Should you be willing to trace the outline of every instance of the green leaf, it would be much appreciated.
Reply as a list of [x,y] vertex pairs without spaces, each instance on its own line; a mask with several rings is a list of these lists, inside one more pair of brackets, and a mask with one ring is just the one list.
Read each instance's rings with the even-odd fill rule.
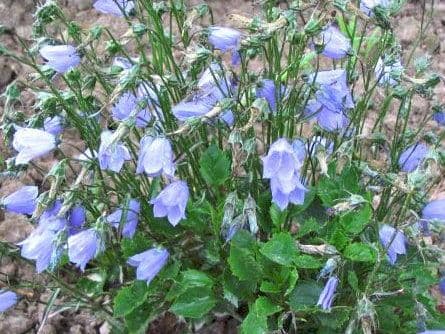
[[347,213],[340,217],[340,221],[344,229],[347,233],[355,235],[360,233],[365,227],[369,222],[372,216],[372,210],[370,205],[366,203],[360,210],[356,210]]
[[300,238],[310,233],[315,232],[317,232],[316,233],[320,231],[321,227],[320,223],[318,223],[314,218],[310,218],[308,219],[302,223],[299,229],[297,234],[298,238]]
[[253,310],[249,312],[249,313],[242,323],[240,329],[241,327],[241,334],[263,334],[267,333],[268,329],[267,322],[267,318],[266,316],[262,316],[256,313],[255,310]]
[[125,324],[127,328],[129,334],[145,334],[151,319],[151,313],[152,311],[150,303],[145,303],[136,308],[129,314],[125,316]]
[[281,291],[280,286],[275,283],[267,281],[262,281],[261,283],[260,290],[261,292],[268,293],[278,293]]
[[255,302],[254,307],[256,311],[256,313],[262,316],[269,316],[281,311],[282,307],[271,302],[269,298],[261,296]]
[[233,274],[241,280],[257,281],[261,278],[262,272],[262,268],[256,260],[253,252],[249,250],[244,248],[240,248],[232,245],[230,250],[230,254],[228,260],[229,265],[231,270]]
[[170,308],[172,312],[179,316],[190,318],[201,318],[206,314],[215,306],[216,302],[212,289],[197,287],[188,290],[183,294],[178,297]]
[[123,238],[121,241],[121,246],[123,257],[126,258],[130,257],[134,255],[142,252],[146,250],[150,247],[150,243],[147,238],[143,233],[138,232],[132,237],[134,238]]
[[300,255],[296,257],[294,262],[297,268],[314,269],[316,269],[322,267],[323,265],[318,259],[312,256],[304,254],[305,255]]
[[376,260],[377,256],[377,252],[375,249],[368,245],[363,243],[352,243],[346,247],[343,253],[344,256],[349,259],[353,261],[360,262],[370,262],[374,263]]
[[[334,307],[330,313],[323,312],[319,312],[316,316],[320,322],[321,326],[329,328],[331,333],[333,329],[337,330],[343,327],[343,326],[350,317],[351,309],[346,307]],[[334,331],[337,332],[339,331]]]
[[288,279],[289,284],[287,289],[285,293],[285,296],[289,295],[293,290],[294,289],[299,277],[298,271],[296,270],[294,270],[290,272],[289,277],[289,281]]
[[351,287],[355,292],[359,292],[360,291],[359,289],[358,278],[355,272],[353,271],[348,271],[348,282]]
[[314,281],[303,281],[296,286],[296,287],[291,293],[289,297],[289,304],[292,310],[297,311],[306,310],[304,309],[316,307],[315,306],[318,300],[320,294],[323,288]]
[[128,315],[130,313],[139,306],[144,303],[147,297],[149,290],[146,281],[135,281],[131,286],[125,287],[119,290],[119,291],[114,299],[114,315],[117,317]]
[[286,210],[282,211],[276,204],[272,204],[269,211],[272,222],[275,227],[279,227],[285,224],[287,217],[287,212]]
[[229,178],[231,172],[230,167],[230,161],[224,152],[219,149],[215,144],[212,144],[203,154],[200,160],[200,170],[201,174],[207,183],[211,184],[216,186],[221,185]]
[[180,281],[172,287],[166,297],[166,300],[171,301],[183,294],[188,290],[193,288],[200,287],[208,289],[212,289],[214,282],[212,278],[205,273],[197,270],[190,269],[182,272],[182,277]]
[[261,247],[260,251],[264,256],[273,261],[282,265],[288,266],[292,265],[293,261],[298,253],[295,242],[290,234],[282,232],[274,234],[272,238],[266,243]]

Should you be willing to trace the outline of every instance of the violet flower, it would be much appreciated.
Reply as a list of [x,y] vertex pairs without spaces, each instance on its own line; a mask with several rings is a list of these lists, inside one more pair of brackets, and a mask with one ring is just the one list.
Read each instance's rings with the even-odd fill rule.
[[[128,120],[130,115],[135,109],[139,108],[138,104],[139,102],[138,98],[134,94],[130,92],[125,92],[119,99],[117,103],[113,106],[112,111],[113,118],[116,120],[123,121]],[[136,121],[136,126],[141,128],[147,126],[151,118],[151,114],[147,109],[143,109],[138,112],[135,119]]]
[[43,129],[47,132],[55,136],[56,136],[60,135],[63,131],[63,126],[62,121],[63,121],[62,117],[55,115],[57,116],[51,117],[53,118],[49,117],[45,118],[44,123]]
[[70,45],[46,45],[39,50],[40,55],[46,60],[46,65],[58,73],[64,73],[76,67],[80,64],[80,57],[76,50],[76,48]]
[[399,59],[392,64],[387,65],[382,58],[379,58],[375,68],[375,75],[378,80],[379,84],[384,85],[396,86],[398,82],[392,77],[402,74],[403,68]]
[[134,0],[98,0],[94,3],[93,7],[100,12],[113,15],[118,17],[122,17],[126,14],[130,14],[135,7]]
[[227,27],[213,26],[209,28],[209,35],[208,39],[210,44],[216,49],[218,49],[224,52],[231,52],[232,58],[232,64],[236,65],[240,63],[239,47],[242,35],[240,31]]
[[22,214],[26,214],[31,215],[34,211],[36,206],[36,202],[38,195],[38,187],[34,186],[24,186],[19,189],[13,193],[3,198],[2,203],[6,210],[12,212]]
[[267,156],[262,158],[263,164],[263,178],[267,178],[271,180],[272,201],[282,210],[286,209],[289,203],[302,204],[304,200],[306,189],[300,180],[300,176],[299,171],[303,163],[301,158],[305,156],[304,147],[297,145],[291,146],[286,139],[282,138],[274,142],[270,147]]
[[163,189],[156,197],[149,202],[154,205],[153,210],[154,217],[167,217],[171,225],[176,226],[180,220],[185,218],[185,211],[187,203],[189,196],[189,190],[186,182],[182,181],[174,181]]
[[319,297],[317,304],[317,306],[321,306],[323,310],[328,311],[330,311],[331,308],[333,303],[334,297],[338,284],[338,278],[335,276],[331,276],[328,280],[322,292]]
[[135,255],[129,258],[127,262],[131,267],[136,267],[136,278],[139,280],[144,280],[149,284],[153,279],[165,265],[167,262],[169,257],[169,253],[166,249],[162,248],[153,248],[143,252]]
[[55,261],[56,245],[55,245],[57,234],[58,233],[41,227],[37,227],[27,238],[18,244],[21,248],[21,256],[27,259],[36,261],[36,269],[37,273],[41,273],[49,267],[51,263]]
[[257,86],[256,93],[256,97],[259,98],[265,98],[272,112],[276,112],[277,108],[277,103],[276,99],[278,96],[279,100],[284,92],[284,88],[283,85],[279,91],[276,86],[274,81],[270,79],[263,79],[260,84],[258,88]]
[[[140,202],[134,199],[131,199],[126,210],[126,217],[123,223],[122,235],[127,238],[132,238],[135,234],[138,223],[140,210]],[[117,209],[107,217],[107,221],[113,225],[117,229],[118,229],[122,219],[124,210],[122,209]]]
[[379,234],[380,241],[385,249],[387,249],[387,253],[390,264],[394,265],[397,260],[397,255],[402,255],[406,254],[406,239],[402,231],[398,230],[391,226],[385,224],[380,227]]
[[90,228],[69,237],[67,242],[68,246],[68,256],[70,261],[76,264],[80,269],[83,273],[88,262],[94,258],[103,250],[103,246],[102,241],[98,233],[95,229]]
[[129,151],[124,145],[119,142],[115,143],[112,142],[113,138],[113,133],[110,131],[104,131],[101,135],[101,142],[98,153],[98,157],[100,168],[103,170],[109,170],[113,171],[117,173],[121,170],[125,161],[132,159]]
[[169,140],[163,137],[144,136],[140,143],[140,150],[137,164],[136,173],[140,173],[144,172],[151,177],[159,176],[163,174],[170,177],[174,177],[175,167],[173,150],[169,141]]
[[399,166],[403,172],[411,172],[415,170],[424,160],[428,154],[429,149],[427,145],[422,143],[418,143],[411,146],[402,153],[398,161]]
[[49,133],[42,130],[31,128],[23,128],[19,127],[14,135],[13,142],[12,144],[15,150],[19,152],[15,159],[15,164],[25,164],[34,159],[42,156],[48,153],[56,147],[56,140],[55,136]]
[[323,55],[332,59],[340,59],[347,55],[351,51],[351,47],[350,40],[343,35],[337,27],[333,25],[330,25],[322,31],[321,35],[323,46]]
[[76,205],[69,211],[68,222],[68,233],[69,235],[73,235],[79,232],[83,226],[85,222],[86,218],[86,214],[85,209],[84,207],[80,205]]
[[439,283],[439,290],[442,296],[443,295],[444,297],[445,293],[445,277],[442,277]]
[[422,213],[422,218],[426,220],[437,220],[444,221],[445,223],[445,197],[444,199],[440,199],[434,200],[430,202],[423,208]]
[[445,113],[444,111],[440,111],[435,113],[434,112],[433,119],[440,125],[445,126]]
[[59,232],[67,226],[68,222],[65,217],[59,217],[58,214],[62,206],[62,200],[56,200],[53,204],[44,211],[40,217],[39,220],[38,226],[43,229],[48,230],[55,232]]
[[16,304],[18,300],[18,297],[16,293],[1,288],[0,293],[0,312],[4,312]]

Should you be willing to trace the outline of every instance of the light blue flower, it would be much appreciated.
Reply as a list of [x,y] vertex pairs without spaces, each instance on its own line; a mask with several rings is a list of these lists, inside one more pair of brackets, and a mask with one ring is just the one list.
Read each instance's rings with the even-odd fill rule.
[[387,251],[388,258],[391,265],[394,265],[397,260],[397,256],[400,255],[406,254],[406,239],[402,231],[397,230],[393,227],[385,224],[386,225],[382,225],[379,231],[379,237],[381,242],[383,246]]
[[54,259],[56,248],[56,242],[57,232],[52,231],[41,227],[37,227],[27,238],[18,244],[21,248],[21,256],[27,259],[36,261],[36,269],[37,273],[40,273],[47,269],[53,261]]
[[401,155],[398,161],[399,166],[403,172],[411,172],[415,170],[424,160],[428,154],[429,150],[428,146],[422,143],[418,143],[411,146],[404,151]]
[[62,117],[55,115],[57,116],[51,117],[49,117],[45,118],[44,123],[44,128],[43,126],[44,131],[45,131],[56,136],[60,135],[63,131],[63,121]]
[[136,172],[137,174],[144,172],[149,176],[153,177],[162,175],[163,174],[170,177],[174,176],[175,169],[173,149],[168,139],[163,137],[144,136],[140,143],[140,148]]
[[12,212],[22,214],[26,214],[30,215],[34,212],[36,205],[36,200],[38,196],[38,187],[34,186],[24,186],[13,193],[3,198],[2,203],[6,210]]
[[[135,200],[134,198],[129,201],[128,207],[126,211],[126,220],[127,221],[123,222],[122,235],[127,238],[132,238],[135,234],[139,219],[140,205],[139,201]],[[118,209],[112,213],[107,217],[107,221],[113,225],[113,227],[118,228],[121,222],[123,213],[123,209]]]
[[396,80],[401,74],[403,70],[403,67],[399,59],[391,64],[386,64],[382,58],[379,58],[375,68],[375,75],[378,80],[379,84],[384,85],[388,85],[393,86],[397,85],[398,81]]
[[18,297],[16,293],[1,288],[0,293],[0,312],[4,312],[13,306],[17,303]]
[[422,218],[426,220],[437,220],[445,222],[445,198],[441,199],[434,200],[430,202],[423,208],[422,213]]
[[80,64],[80,57],[76,50],[76,48],[70,45],[46,45],[39,50],[40,55],[46,60],[46,65],[55,71],[59,73],[64,73],[76,67]]
[[[121,96],[116,104],[112,108],[112,114],[114,119],[119,121],[123,121],[128,120],[130,115],[135,109],[139,108],[138,104],[140,99],[137,98],[134,94],[130,92],[126,92]],[[147,126],[151,118],[151,113],[147,109],[143,109],[138,112],[135,119],[136,121],[136,126],[141,128]]]
[[90,228],[69,237],[67,242],[68,246],[68,256],[70,261],[74,263],[79,267],[81,271],[84,271],[86,266],[89,261],[96,257],[99,253],[103,251],[103,244],[101,239],[98,233],[94,228]]
[[335,293],[339,282],[337,277],[335,276],[331,276],[328,280],[322,292],[319,297],[317,304],[317,306],[321,306],[323,310],[330,311],[331,308],[333,303]]
[[334,59],[340,59],[347,55],[351,51],[351,47],[350,40],[343,35],[337,27],[331,24],[326,28],[322,31],[320,38],[321,37],[323,45],[323,50],[322,54],[327,57]]
[[209,28],[209,42],[215,49],[219,49],[223,52],[231,52],[232,56],[232,64],[234,65],[239,64],[240,60],[240,56],[238,51],[242,35],[240,31],[227,27],[213,26]]
[[19,152],[15,159],[15,164],[25,164],[34,159],[42,156],[48,153],[56,147],[56,140],[55,136],[45,131],[37,129],[31,128],[23,128],[19,127],[15,133],[12,144],[15,150]]
[[171,225],[176,226],[180,220],[185,218],[185,211],[187,203],[189,196],[189,190],[186,182],[182,181],[174,181],[163,189],[155,198],[150,201],[151,204],[153,204],[153,213],[155,217],[167,217]]
[[136,278],[139,280],[143,280],[147,282],[148,285],[153,279],[165,265],[167,262],[169,257],[169,253],[166,249],[162,248],[153,248],[143,252],[135,255],[129,258],[127,262],[131,267],[136,267]]
[[93,5],[95,9],[101,12],[106,14],[110,14],[115,16],[120,17],[124,16],[123,12],[129,15],[135,6],[134,0],[97,0]]
[[104,131],[101,135],[101,141],[97,157],[98,157],[100,168],[103,170],[110,170],[115,172],[119,172],[123,166],[124,162],[131,159],[131,156],[128,150],[124,145],[119,142],[115,143],[112,142],[113,138],[113,133],[110,131]]

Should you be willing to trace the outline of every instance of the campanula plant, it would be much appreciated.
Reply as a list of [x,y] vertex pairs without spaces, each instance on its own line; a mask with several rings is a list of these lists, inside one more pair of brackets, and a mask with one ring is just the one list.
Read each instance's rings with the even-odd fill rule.
[[[0,312],[8,313],[35,298],[22,288],[53,289],[60,300],[47,304],[48,312],[85,309],[109,324],[113,333],[145,333],[153,320],[160,321],[169,313],[169,322],[182,322],[185,332],[195,332],[214,322],[231,321],[240,333],[415,333],[445,329],[445,320],[436,307],[435,285],[443,292],[443,251],[438,243],[445,228],[445,203],[437,185],[444,168],[443,108],[434,93],[442,82],[425,61],[411,59],[423,50],[407,51],[394,31],[402,1],[262,1],[255,5],[255,17],[234,14],[217,25],[212,9],[206,4],[190,5],[191,1],[94,0],[90,9],[118,24],[86,26],[73,20],[55,1],[49,0],[36,7],[31,36],[15,36],[21,43],[22,53],[7,49],[0,34],[0,56],[25,64],[30,80],[16,79],[2,93],[4,108],[2,131],[7,152],[1,178],[19,180],[23,186],[1,193],[0,205],[8,220],[22,215],[30,231],[14,244],[0,240],[0,255],[32,267],[46,279],[23,283],[0,272]],[[425,15],[418,41],[424,41],[431,16]],[[415,102],[423,100],[422,116],[413,112]],[[32,106],[21,100],[30,94],[36,100]]]

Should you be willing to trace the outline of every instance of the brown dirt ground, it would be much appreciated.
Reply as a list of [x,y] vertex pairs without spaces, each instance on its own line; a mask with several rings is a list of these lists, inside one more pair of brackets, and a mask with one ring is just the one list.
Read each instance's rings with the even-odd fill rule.
[[[87,333],[109,333],[108,326],[90,314],[78,311],[66,311],[59,313],[52,313],[44,326],[40,327],[45,308],[45,303],[51,294],[43,288],[37,291],[25,290],[26,295],[14,309],[0,315],[0,333],[18,334],[23,333],[39,333],[43,334],[64,333],[76,334]],[[441,75],[445,76],[445,18],[445,4],[442,0],[437,5],[432,26],[429,30],[426,38],[422,40],[416,54],[429,53],[432,57],[433,67]],[[87,28],[93,25],[107,25],[117,37],[128,29],[125,23],[110,16],[100,14],[91,8],[92,0],[60,0],[59,3],[66,8],[71,18]],[[30,36],[31,32],[32,15],[38,2],[37,0],[0,0],[0,23],[8,28],[13,28],[22,37]],[[414,41],[420,24],[420,2],[415,1],[410,3],[396,21],[396,30],[404,50],[410,50]],[[207,2],[213,9],[217,23],[224,23],[229,12],[255,16],[259,8],[252,1],[240,0],[228,0],[224,1],[212,0]],[[0,224],[0,239],[15,242],[22,240],[33,229],[23,216],[6,213],[4,219]],[[45,279],[36,275],[33,266],[15,262],[3,256],[0,260],[0,272],[8,275],[9,279],[14,280],[24,279],[45,284]],[[0,58],[0,93],[14,78],[26,76],[26,69],[8,60]],[[41,176],[31,171],[19,179],[1,179],[0,197],[10,193],[24,184],[42,183]],[[179,333],[185,329],[173,316],[167,315],[162,319],[158,320],[151,325],[150,333]],[[235,333],[237,324],[226,319],[220,319],[198,333]],[[414,106],[413,125],[432,109],[422,100],[416,100]],[[433,198],[445,196],[445,178],[432,194]],[[445,86],[441,85],[436,89],[440,102],[445,104]],[[43,166],[49,167],[56,161],[51,155],[38,162]],[[78,143],[75,132],[64,134],[65,141]],[[0,143],[0,154],[4,157],[8,157],[10,153],[5,144]],[[24,109],[33,104],[32,96],[24,96]],[[9,47],[15,48],[15,41],[7,37],[1,40]],[[390,119],[387,125],[390,129],[394,123]],[[428,127],[437,128],[432,122]],[[0,114],[4,111],[0,103]],[[193,0],[197,4],[199,0]]]

